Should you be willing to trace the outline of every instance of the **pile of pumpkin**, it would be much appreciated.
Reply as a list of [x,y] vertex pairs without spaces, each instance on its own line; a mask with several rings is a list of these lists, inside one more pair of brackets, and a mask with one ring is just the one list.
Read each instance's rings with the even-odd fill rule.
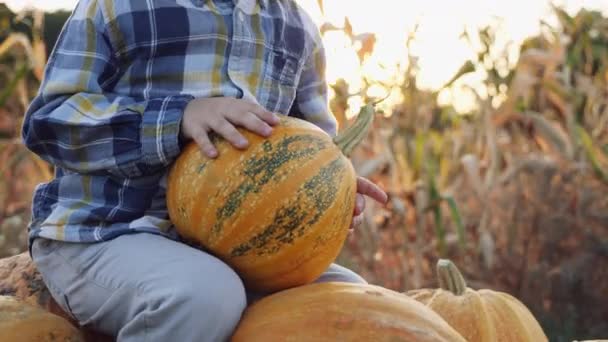
[[[168,182],[167,203],[172,222],[183,237],[219,257],[236,270],[250,289],[273,293],[250,305],[233,335],[233,341],[532,341],[547,341],[546,336],[528,309],[516,299],[504,293],[469,289],[457,268],[449,260],[440,260],[436,268],[441,289],[419,290],[402,294],[377,286],[340,283],[312,283],[336,258],[347,236],[353,212],[356,187],[356,174],[348,158],[351,151],[365,136],[374,115],[373,106],[365,106],[352,126],[333,139],[313,124],[293,118],[283,117],[270,138],[262,138],[247,132],[242,132],[251,143],[246,151],[233,150],[224,140],[216,142],[220,158],[207,159],[194,144],[187,146],[172,168]],[[42,309],[4,297],[0,299],[0,334],[4,341],[82,341],[85,337],[66,320],[48,311],[48,293]],[[22,289],[21,298],[32,298],[28,290]],[[0,278],[0,292],[8,286]],[[39,297],[29,302],[41,305]],[[24,282],[21,287],[32,288]]]
[[[467,341],[473,342],[502,341],[534,342],[547,340],[540,326],[525,306],[508,294],[485,289],[477,291],[468,288],[458,269],[449,260],[440,260],[437,266],[440,288],[416,290],[403,294],[377,286],[342,283],[327,283],[309,284],[279,291],[252,304],[245,312],[232,340],[239,341],[390,341],[450,342]],[[13,273],[25,280],[15,292],[15,296],[0,296],[0,340],[8,342],[84,341],[95,342],[113,341],[109,338],[77,327],[52,301],[47,292],[32,293],[31,290],[42,290],[39,285],[29,286],[37,275],[29,271],[28,275]],[[0,289],[7,289],[16,277],[0,279]],[[0,271],[8,266],[5,260],[0,261]],[[11,258],[27,259],[27,254]]]

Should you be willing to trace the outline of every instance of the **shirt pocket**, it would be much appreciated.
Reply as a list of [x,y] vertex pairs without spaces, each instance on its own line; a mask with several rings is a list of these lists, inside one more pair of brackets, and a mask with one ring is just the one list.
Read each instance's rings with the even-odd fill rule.
[[268,52],[266,63],[266,67],[264,75],[264,87],[265,93],[267,99],[266,104],[267,109],[284,114],[288,113],[296,97],[298,84],[302,70],[302,66],[299,58],[284,51],[274,49]]

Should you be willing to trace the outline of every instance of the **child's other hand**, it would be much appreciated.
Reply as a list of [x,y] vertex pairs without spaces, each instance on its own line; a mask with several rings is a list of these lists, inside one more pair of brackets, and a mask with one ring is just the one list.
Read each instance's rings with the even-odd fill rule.
[[352,233],[356,227],[360,225],[363,221],[363,212],[365,208],[365,196],[367,196],[382,204],[386,204],[388,200],[388,195],[379,187],[368,179],[361,177],[357,177],[357,190],[355,206],[353,214],[353,219],[350,228],[350,232]]
[[212,131],[223,137],[235,147],[241,149],[245,149],[249,143],[245,138],[235,127],[239,126],[245,128],[264,137],[268,137],[272,132],[272,125],[278,124],[279,120],[277,115],[268,111],[256,103],[241,99],[216,97],[218,98],[202,98],[191,101],[186,108],[181,123],[181,135],[187,139],[193,139],[208,157],[215,158],[218,153],[209,136]]

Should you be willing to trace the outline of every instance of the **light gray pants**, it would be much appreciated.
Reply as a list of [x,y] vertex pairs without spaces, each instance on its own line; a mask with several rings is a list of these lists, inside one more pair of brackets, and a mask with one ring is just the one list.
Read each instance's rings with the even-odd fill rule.
[[[239,321],[248,299],[255,295],[246,292],[242,282],[235,272],[220,260],[199,250],[157,235],[141,233],[121,236],[111,241],[93,244],[75,244],[36,239],[32,247],[32,255],[35,263],[55,300],[82,325],[115,337],[118,341],[133,342],[155,341],[164,342],[172,341],[181,342],[227,341]],[[362,278],[346,268],[333,264],[316,282],[339,281],[365,283]]]

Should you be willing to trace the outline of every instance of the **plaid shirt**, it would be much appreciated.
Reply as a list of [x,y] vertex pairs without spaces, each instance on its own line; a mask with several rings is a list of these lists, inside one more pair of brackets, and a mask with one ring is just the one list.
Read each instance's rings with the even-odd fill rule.
[[169,220],[165,200],[167,170],[180,152],[179,129],[185,106],[194,98],[223,96],[255,100],[269,110],[302,118],[316,124],[331,135],[335,135],[335,122],[327,107],[327,87],[324,76],[325,58],[319,32],[309,17],[291,0],[148,0],[144,1],[80,0],[61,34],[48,62],[45,77],[38,94],[27,111],[23,128],[23,138],[28,148],[56,167],[56,175],[52,181],[38,186],[33,197],[32,220],[29,227],[30,242],[37,237],[74,242],[93,242],[104,241],[126,233],[148,232],[177,238]]

